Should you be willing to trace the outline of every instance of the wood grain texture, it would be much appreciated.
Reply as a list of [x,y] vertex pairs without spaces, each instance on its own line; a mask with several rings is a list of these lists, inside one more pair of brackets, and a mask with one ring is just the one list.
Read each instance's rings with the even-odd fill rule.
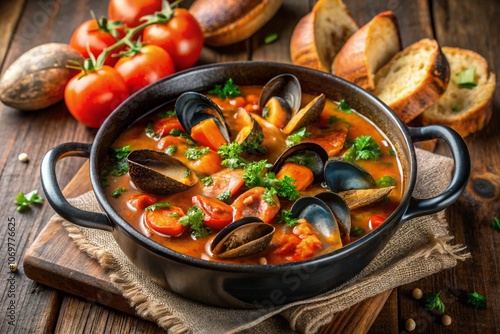
[[2,69],[3,61],[8,50],[15,27],[19,20],[20,15],[25,3],[25,0],[21,0],[19,1],[4,1],[0,2],[0,30],[2,33],[0,36],[0,69]]

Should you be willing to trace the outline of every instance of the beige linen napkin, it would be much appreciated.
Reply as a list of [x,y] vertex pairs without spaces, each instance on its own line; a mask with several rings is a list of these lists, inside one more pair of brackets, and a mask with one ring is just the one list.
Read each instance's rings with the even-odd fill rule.
[[[83,251],[96,260],[106,269],[112,282],[128,300],[139,316],[155,322],[170,333],[234,333],[244,331],[248,333],[288,333],[294,331],[309,333],[317,332],[322,326],[331,322],[339,312],[365,299],[376,295],[384,291],[403,285],[456,265],[458,260],[464,260],[470,256],[462,246],[449,244],[453,237],[448,234],[448,226],[443,212],[436,214],[412,219],[401,226],[380,254],[360,273],[348,282],[329,292],[314,298],[268,309],[247,310],[227,309],[203,305],[183,298],[158,286],[135,267],[121,251],[109,232],[79,227],[60,218],[69,235]],[[427,198],[441,193],[449,183],[453,166],[452,159],[417,149],[418,171],[418,179],[414,197]],[[71,200],[72,204],[83,209],[93,211],[101,211],[93,193],[89,192]]]

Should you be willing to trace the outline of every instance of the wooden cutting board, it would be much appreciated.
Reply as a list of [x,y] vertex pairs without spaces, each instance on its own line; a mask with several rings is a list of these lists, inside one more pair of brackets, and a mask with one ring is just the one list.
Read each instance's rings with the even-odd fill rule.
[[[91,258],[85,253],[79,250],[76,245],[69,237],[65,229],[59,224],[51,219],[27,251],[23,260],[24,273],[31,279],[48,286],[135,316],[135,311],[129,306],[128,302],[112,284],[106,272],[97,261]],[[389,290],[353,306],[337,315],[334,321],[323,329],[324,333],[338,332],[347,333],[362,333],[367,332],[375,320],[391,293]],[[63,190],[64,195],[68,198],[77,196],[91,190],[88,161],[86,162],[67,186]]]

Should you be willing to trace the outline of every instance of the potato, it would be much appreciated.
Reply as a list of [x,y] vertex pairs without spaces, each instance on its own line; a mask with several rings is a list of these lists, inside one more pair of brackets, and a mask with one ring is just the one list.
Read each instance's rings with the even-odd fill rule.
[[64,90],[67,83],[77,72],[77,71],[66,68],[68,60],[75,60],[81,62],[84,60],[80,53],[70,47],[69,45],[60,43],[46,43],[33,48],[22,55],[8,67],[0,81],[0,100],[7,105],[20,110],[36,110],[45,108],[63,99],[64,95]]

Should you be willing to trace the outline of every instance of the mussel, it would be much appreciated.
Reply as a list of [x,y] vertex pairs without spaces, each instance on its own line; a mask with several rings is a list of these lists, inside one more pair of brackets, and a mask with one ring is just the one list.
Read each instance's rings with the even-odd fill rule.
[[272,239],[275,229],[272,225],[265,223],[260,219],[256,217],[245,217],[233,222],[220,231],[213,240],[210,246],[211,252],[214,257],[227,259],[248,256],[258,253],[263,250],[268,246]]
[[239,117],[244,125],[237,135],[235,141],[241,145],[243,149],[249,151],[256,152],[260,145],[263,141],[264,137],[262,128],[258,122],[244,109],[240,109],[235,116]]
[[334,215],[337,221],[339,227],[342,240],[344,244],[348,243],[350,241],[351,221],[351,216],[350,209],[347,204],[342,197],[335,193],[331,192],[322,192],[315,195],[315,196],[323,201],[330,208]]
[[302,94],[300,82],[294,75],[288,74],[281,74],[269,80],[263,88],[259,101],[259,105],[262,109],[266,108],[266,104],[274,97],[278,103],[289,116],[294,115],[299,109],[301,104]]
[[324,168],[328,158],[326,151],[319,144],[307,142],[303,142],[286,149],[275,161],[271,171],[277,174],[286,163],[294,163],[306,166],[314,173],[314,182],[322,182],[324,179]]
[[377,185],[371,174],[356,164],[340,159],[329,159],[324,166],[324,170],[325,180],[328,187],[332,192],[338,193],[342,191],[357,189],[362,189],[375,188]]
[[324,94],[320,94],[310,102],[291,117],[291,118],[283,129],[284,134],[289,134],[311,123],[316,121],[319,117],[323,110],[326,102],[326,98]]
[[136,187],[142,191],[158,195],[163,195],[185,191],[194,185],[198,182],[198,176],[180,161],[165,153],[152,150],[145,149],[132,151],[127,157],[130,176]]

